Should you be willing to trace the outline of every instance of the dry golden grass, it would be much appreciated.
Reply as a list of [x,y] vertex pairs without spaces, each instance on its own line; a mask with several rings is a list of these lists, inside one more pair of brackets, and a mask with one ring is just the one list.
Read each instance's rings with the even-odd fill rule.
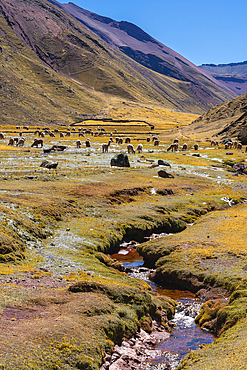
[[[143,237],[155,231],[182,231],[188,223],[196,221],[202,215],[212,210],[228,208],[228,203],[221,198],[228,197],[239,203],[246,197],[246,186],[245,177],[234,177],[223,162],[228,159],[223,148],[217,149],[208,148],[208,144],[201,142],[199,149],[200,157],[194,157],[193,141],[188,142],[189,151],[172,153],[166,151],[175,135],[165,133],[175,116],[181,127],[187,116],[173,112],[164,112],[157,109],[149,116],[150,122],[155,122],[157,111],[161,116],[151,133],[150,127],[137,126],[133,133],[126,124],[123,128],[105,125],[106,133],[103,137],[90,137],[92,148],[85,148],[85,138],[80,138],[83,147],[76,150],[77,131],[65,138],[44,136],[44,148],[50,148],[54,143],[67,146],[66,152],[43,155],[43,149],[34,149],[30,147],[34,137],[34,129],[26,130],[23,135],[27,137],[24,148],[6,146],[9,136],[17,136],[19,131],[14,127],[2,128],[7,138],[1,141],[0,154],[2,169],[0,176],[0,217],[5,228],[2,233],[13,235],[13,240],[22,240],[24,248],[21,256],[17,245],[11,254],[13,262],[1,263],[0,268],[2,327],[0,334],[5,341],[1,348],[3,366],[16,369],[42,367],[41,358],[45,359],[46,368],[61,367],[68,358],[73,369],[75,358],[90,369],[97,369],[104,352],[109,351],[114,341],[134,332],[141,322],[150,322],[149,308],[159,304],[151,294],[146,284],[114,269],[107,258],[103,258],[99,251],[107,253],[116,251],[119,242],[125,237],[142,241]],[[67,294],[68,285],[81,281],[108,286],[116,292],[126,292],[130,294],[133,289],[142,292],[138,299],[144,300],[148,311],[138,317],[139,308],[137,300],[131,309],[127,304],[114,302],[106,295],[91,293],[89,299],[77,298]],[[131,168],[116,168],[110,166],[110,159],[117,153],[126,151],[126,144],[119,146],[114,143],[109,147],[109,153],[102,153],[102,143],[108,141],[111,131],[114,138],[118,135],[124,137],[130,134],[135,148],[139,142],[143,144],[143,153],[129,155]],[[196,240],[184,253],[190,253],[186,258],[195,261],[201,256],[201,266],[211,260],[215,252],[198,232],[198,245],[196,237],[188,236],[186,240]],[[175,176],[164,180],[156,175],[160,167],[152,167],[159,159],[167,160],[172,166],[163,168]],[[145,141],[149,133],[158,134],[161,140],[159,148]],[[43,160],[58,161],[57,170],[49,170],[39,167]],[[235,150],[233,161],[244,161],[246,154]],[[212,233],[220,239],[219,227],[212,218]],[[237,240],[235,258],[246,258],[237,248],[241,243]],[[225,280],[232,284],[238,280],[229,272]],[[112,312],[98,311],[100,301],[103,307],[110,305]],[[238,220],[238,228],[243,224],[245,206],[241,205],[243,214]],[[238,208],[234,208],[222,214],[222,219]],[[229,254],[228,246],[224,245],[221,252]],[[164,303],[164,309],[172,310],[168,303]],[[187,228],[181,236],[193,230]],[[180,269],[173,260],[174,269]],[[234,241],[234,228],[231,228],[232,237]],[[136,118],[141,107],[136,108]],[[198,230],[203,231],[198,220]],[[121,110],[121,119],[126,118]],[[102,121],[99,127],[105,127]],[[23,353],[23,342],[26,348]]]

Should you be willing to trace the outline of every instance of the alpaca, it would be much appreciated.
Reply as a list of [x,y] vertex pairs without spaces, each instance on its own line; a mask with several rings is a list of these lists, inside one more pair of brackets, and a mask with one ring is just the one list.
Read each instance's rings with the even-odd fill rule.
[[135,154],[135,152],[134,148],[132,144],[128,144],[127,147],[127,148],[128,153],[132,153]]
[[142,153],[143,147],[143,145],[142,144],[138,144],[137,149],[136,147],[136,151],[139,153]]
[[22,147],[24,146],[25,138],[21,138],[21,140],[20,138],[16,144],[17,146]]
[[107,144],[103,144],[102,147],[102,152],[104,153],[108,153],[108,149],[111,143],[111,140],[109,140]]
[[241,143],[237,143],[237,149],[241,149],[240,150],[242,149],[242,144]]
[[43,146],[43,140],[41,139],[34,139],[34,141],[31,146],[32,147],[38,147],[40,145],[42,148]]
[[77,148],[81,148],[81,141],[79,140],[77,140],[76,143]]
[[157,139],[158,140],[154,140],[154,146],[159,146],[160,141]]
[[174,143],[172,144],[168,147],[167,151],[171,151],[170,150],[173,152],[178,150],[178,143]]

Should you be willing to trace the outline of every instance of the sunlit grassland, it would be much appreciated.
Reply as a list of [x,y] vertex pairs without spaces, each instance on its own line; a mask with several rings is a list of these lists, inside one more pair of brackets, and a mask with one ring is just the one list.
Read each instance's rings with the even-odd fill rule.
[[[208,280],[224,277],[227,287],[244,282],[245,269],[240,277],[240,267],[234,265],[228,270],[212,270],[209,262],[234,253],[233,260],[245,261],[245,253],[243,248],[244,232],[235,239],[235,233],[243,227],[245,216],[245,204],[229,209],[229,203],[222,198],[232,199],[237,205],[247,197],[245,176],[233,177],[232,167],[227,165],[228,158],[222,144],[219,149],[209,147],[208,143],[200,141],[198,153],[193,148],[194,141],[188,141],[189,151],[166,152],[173,139],[173,134],[165,134],[176,113],[164,113],[164,122],[169,122],[162,131],[162,118],[152,131],[149,126],[135,126],[136,131],[130,134],[134,148],[139,143],[143,143],[143,153],[129,155],[130,168],[110,167],[110,159],[117,153],[127,151],[127,144],[119,145],[115,143],[115,136],[128,137],[132,126],[108,126],[101,122],[81,123],[79,127],[105,127],[106,133],[101,137],[87,135],[79,138],[78,125],[68,138],[44,136],[44,149],[56,144],[66,145],[66,151],[44,154],[42,149],[31,148],[37,126],[21,130],[26,140],[23,148],[7,146],[8,138],[18,136],[20,130],[10,126],[1,128],[6,137],[0,143],[0,187],[1,249],[0,282],[1,286],[0,305],[2,314],[1,351],[3,355],[1,362],[6,369],[38,368],[43,369],[61,368],[67,360],[72,368],[80,363],[82,368],[97,369],[104,353],[112,348],[113,342],[132,335],[140,326],[150,328],[151,312],[162,306],[169,316],[175,308],[170,300],[160,300],[151,293],[146,283],[129,277],[116,269],[114,263],[107,254],[117,250],[119,244],[123,238],[143,241],[144,237],[155,231],[180,232],[168,237],[170,245],[163,248],[163,240],[156,241],[156,246],[150,253],[151,258],[168,258],[175,271],[179,271],[183,262],[195,275],[198,268],[208,274]],[[75,293],[68,292],[68,286],[81,281],[107,287],[111,293],[104,294],[100,291]],[[161,254],[179,243],[180,238],[185,238],[190,247],[175,251],[165,257]],[[50,170],[39,167],[43,160],[58,161],[57,170]],[[246,154],[235,149],[231,160],[237,162],[245,160]],[[147,144],[146,137],[155,134],[160,138],[160,145],[155,148],[152,141]],[[102,153],[102,143],[107,143],[112,131],[113,140],[108,153]],[[157,176],[160,169],[168,170],[175,178],[164,179]],[[170,163],[171,167],[161,166],[155,167],[159,158]],[[229,238],[223,226],[231,225]],[[187,116],[180,115],[179,120],[181,127]],[[85,141],[88,136],[92,147],[86,148]],[[80,139],[83,146],[78,149],[75,142]],[[207,228],[202,215],[210,221]],[[222,230],[225,243],[220,243]],[[148,118],[153,124],[156,119],[152,116]],[[215,222],[217,214],[223,215]],[[59,131],[68,131],[58,126]],[[126,118],[121,111],[121,119]],[[184,142],[180,136],[180,146]],[[187,225],[196,222],[193,227]],[[173,261],[172,254],[177,253]],[[213,234],[206,234],[207,229]],[[125,296],[130,298],[124,302]],[[178,123],[174,121],[174,128]]]

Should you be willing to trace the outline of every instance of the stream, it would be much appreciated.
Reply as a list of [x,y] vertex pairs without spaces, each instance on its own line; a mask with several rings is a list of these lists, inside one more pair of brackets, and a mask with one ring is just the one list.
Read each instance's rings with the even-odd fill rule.
[[155,357],[149,358],[143,363],[141,368],[145,370],[156,370],[175,369],[181,362],[184,357],[189,351],[197,349],[204,344],[208,344],[213,342],[215,338],[210,332],[201,329],[195,323],[194,319],[198,314],[203,301],[195,297],[195,294],[188,291],[174,289],[168,286],[159,286],[148,278],[152,270],[143,266],[144,264],[143,258],[139,255],[135,248],[136,244],[133,242],[123,242],[120,246],[119,252],[111,256],[124,264],[129,276],[142,279],[150,285],[153,291],[161,295],[165,295],[170,297],[178,302],[175,315],[170,322],[174,325],[170,337],[164,341],[157,344],[154,349]]

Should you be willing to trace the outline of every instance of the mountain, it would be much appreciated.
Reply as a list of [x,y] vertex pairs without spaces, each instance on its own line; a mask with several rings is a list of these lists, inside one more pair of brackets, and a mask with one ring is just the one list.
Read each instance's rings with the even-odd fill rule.
[[217,64],[219,65],[212,64],[204,64],[198,67],[205,71],[213,76],[213,77],[224,84],[229,88],[239,95],[247,93],[247,61],[242,62],[226,64]]
[[[90,30],[113,48],[118,49],[126,55],[148,69],[159,73],[163,75],[174,79],[181,82],[179,88],[188,96],[195,100],[197,106],[203,107],[214,105],[213,101],[224,98],[225,94],[232,97],[236,95],[219,81],[215,80],[210,74],[206,73],[183,57],[171,49],[156,40],[134,24],[124,21],[118,22],[110,18],[101,16],[81,8],[73,3],[61,4],[55,0],[48,0],[70,14],[86,26]],[[178,104],[184,104],[179,98]],[[223,96],[222,94],[222,88],[224,91]],[[153,76],[146,75],[149,78]]]
[[208,139],[217,137],[221,139],[227,137],[240,140],[243,144],[247,144],[247,94],[243,94],[230,101],[217,106],[212,108],[197,119],[188,126],[182,131],[185,136],[189,136],[192,132],[195,137],[203,139]]
[[[152,38],[139,28],[127,22],[117,22],[86,11],[73,4],[61,4],[55,1],[39,0],[0,0],[0,84],[1,120],[2,124],[69,124],[80,121],[87,115],[108,116],[110,107],[125,101],[157,105],[173,110],[200,113],[215,105],[232,98],[234,94],[209,75],[173,51]],[[83,14],[85,19],[81,19]]]

